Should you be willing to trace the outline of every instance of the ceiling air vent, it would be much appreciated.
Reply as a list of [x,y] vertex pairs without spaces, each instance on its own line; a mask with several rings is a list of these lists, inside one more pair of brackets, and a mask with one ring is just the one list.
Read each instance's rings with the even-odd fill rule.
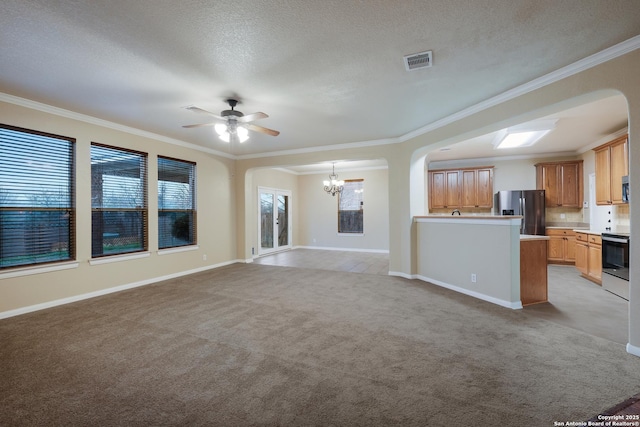
[[423,52],[404,56],[405,67],[407,71],[412,71],[418,69],[427,68],[432,66],[432,51],[427,51]]

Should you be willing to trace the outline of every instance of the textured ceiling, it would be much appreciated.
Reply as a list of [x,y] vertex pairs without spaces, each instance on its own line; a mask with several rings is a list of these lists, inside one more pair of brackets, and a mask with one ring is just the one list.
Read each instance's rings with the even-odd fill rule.
[[[640,34],[640,8],[637,0],[432,0],[300,1],[122,0],[100,1],[56,0],[0,0],[0,91],[234,155],[247,155],[394,138],[401,136]],[[276,137],[253,133],[245,144],[229,145],[214,138],[211,128],[185,129],[181,126],[208,120],[183,108],[191,104],[217,113],[226,108],[224,100],[233,95],[242,101],[237,108],[246,114],[261,111],[271,116],[255,123],[282,132]],[[434,67],[410,72],[405,71],[402,56],[432,49]]]

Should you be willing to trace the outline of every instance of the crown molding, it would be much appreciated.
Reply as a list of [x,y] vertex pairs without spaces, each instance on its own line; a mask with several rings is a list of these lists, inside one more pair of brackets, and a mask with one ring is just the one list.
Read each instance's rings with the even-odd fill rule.
[[581,154],[591,150],[597,147],[627,134],[628,132],[628,126],[613,133],[601,138],[594,142],[585,146],[577,151]]
[[236,156],[236,159],[240,160],[269,157],[300,154],[312,153],[326,151],[350,149],[355,148],[363,148],[381,145],[385,145],[394,144],[400,142],[397,138],[388,138],[386,139],[374,140],[350,143],[319,146],[306,148],[285,150]]
[[467,108],[416,130],[408,133],[398,138],[399,142],[403,142],[434,130],[500,104],[506,102],[533,91],[594,67],[621,56],[640,48],[640,35],[639,35],[599,52],[582,59],[574,63],[535,79],[529,82]]
[[430,162],[425,162],[425,170],[435,168],[442,167],[446,165],[462,165],[469,166],[470,163],[476,163],[480,164],[509,161],[533,159],[570,157],[579,155],[581,153],[575,152],[555,152],[551,153],[531,154],[522,155],[502,156],[489,157],[443,160],[438,160]]
[[582,59],[574,63],[540,77],[455,113],[398,137],[375,140],[269,152],[245,155],[233,155],[172,138],[90,116],[3,93],[0,93],[0,101],[9,103],[68,118],[172,144],[234,160],[238,160],[320,152],[326,151],[368,147],[400,143],[407,141],[480,112],[576,74],[631,52],[640,48],[640,35],[639,35]]
[[226,158],[235,159],[236,157],[230,154],[207,148],[194,144],[146,131],[112,122],[95,117],[34,101],[4,93],[0,93],[0,101],[47,113],[103,127],[167,143],[172,144]]

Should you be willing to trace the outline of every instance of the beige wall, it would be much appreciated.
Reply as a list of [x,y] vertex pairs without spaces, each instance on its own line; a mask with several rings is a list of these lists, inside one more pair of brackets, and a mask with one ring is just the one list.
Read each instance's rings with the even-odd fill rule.
[[[343,159],[385,159],[388,164],[388,185],[390,270],[395,274],[413,278],[417,271],[417,244],[413,216],[424,214],[425,207],[424,164],[428,152],[457,142],[551,114],[612,93],[623,93],[629,106],[630,164],[630,183],[632,188],[640,188],[640,147],[637,136],[640,132],[640,88],[637,71],[640,67],[640,50],[635,50],[552,83],[543,83],[507,100],[397,143],[323,151],[238,160],[233,162],[187,148],[45,113],[5,104],[0,105],[2,121],[10,124],[78,138],[78,267],[72,270],[0,280],[0,312],[32,304],[58,299],[133,282],[149,280],[239,259],[249,259],[255,240],[254,184],[251,171],[256,168],[282,167]],[[198,165],[199,240],[201,246],[197,251],[160,256],[153,252],[148,258],[98,266],[88,266],[90,221],[89,187],[86,180],[88,167],[88,144],[93,139],[103,143],[126,146],[148,152],[151,159],[160,154],[197,161]],[[631,265],[630,351],[640,354],[640,303],[640,262]],[[640,202],[632,198],[628,214],[632,232],[631,253],[640,253],[640,226],[640,209],[635,208]],[[208,261],[202,262],[203,253],[209,254]],[[150,199],[150,207],[156,201],[154,194]],[[152,216],[151,225],[156,225]]]
[[258,188],[262,187],[277,190],[282,190],[291,192],[291,196],[290,203],[292,228],[291,233],[291,245],[294,246],[298,245],[300,232],[299,225],[299,220],[300,212],[299,203],[300,193],[298,189],[298,176],[290,172],[276,169],[257,169],[252,171],[253,181],[252,191],[253,199],[252,206],[248,208],[249,211],[253,210],[254,220],[254,229],[251,234],[253,238],[252,248],[255,248],[253,255],[258,257],[260,241],[258,230],[258,217],[259,213],[258,202]]
[[338,196],[334,197],[325,193],[322,188],[322,182],[327,179],[327,174],[300,175],[299,180],[300,187],[299,208],[300,212],[299,225],[300,233],[298,246],[325,248],[358,249],[368,251],[388,252],[389,234],[388,174],[386,169],[347,171],[339,171],[339,179],[364,179],[364,235],[339,235],[337,231],[337,220]]
[[[76,298],[80,295],[103,292],[116,287],[147,283],[168,277],[208,268],[235,260],[236,248],[235,224],[236,220],[233,169],[233,161],[216,157],[204,152],[69,118],[6,103],[0,103],[0,116],[3,123],[35,130],[76,138],[76,151],[77,173],[76,179],[77,263],[69,265],[68,269],[43,273],[47,269],[37,268],[13,269],[9,272],[0,272],[0,314],[54,301]],[[149,251],[146,257],[90,266],[91,253],[90,144],[93,141],[118,147],[124,147],[148,153],[149,179]],[[157,221],[157,155],[167,156],[196,162],[197,176],[198,246],[196,250],[158,254]]]
[[[520,297],[520,240],[518,220],[482,220],[480,216],[475,219],[449,219],[446,217],[418,219],[417,225],[418,253],[418,278],[510,308],[521,308]],[[471,277],[474,273],[477,282],[472,282]]]

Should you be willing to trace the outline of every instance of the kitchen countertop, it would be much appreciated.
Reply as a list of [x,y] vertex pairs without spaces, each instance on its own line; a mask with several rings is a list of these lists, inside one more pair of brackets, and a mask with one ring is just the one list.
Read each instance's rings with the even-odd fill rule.
[[578,231],[582,231],[589,230],[589,227],[587,226],[583,227],[575,226],[547,226],[544,228],[549,229],[569,229]]
[[600,235],[604,232],[599,230],[583,229],[575,229],[572,231],[578,232],[595,235]]
[[435,214],[420,216],[414,216],[414,219],[462,219],[493,220],[502,220],[509,219],[522,218],[522,216],[514,215],[465,215]]
[[520,241],[539,240],[550,240],[550,238],[549,236],[537,235],[525,235],[521,234],[520,237]]

